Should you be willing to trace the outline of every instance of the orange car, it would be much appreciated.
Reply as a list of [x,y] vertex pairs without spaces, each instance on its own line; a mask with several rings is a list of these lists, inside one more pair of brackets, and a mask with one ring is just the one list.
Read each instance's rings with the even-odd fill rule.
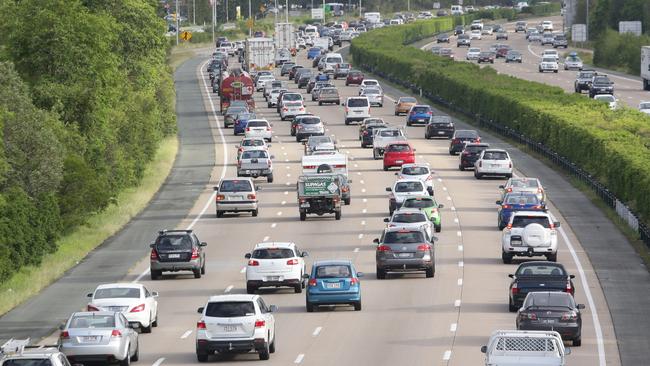
[[410,111],[411,107],[417,104],[417,102],[416,98],[410,97],[400,97],[398,101],[395,102],[395,115],[397,116],[401,114],[406,114]]

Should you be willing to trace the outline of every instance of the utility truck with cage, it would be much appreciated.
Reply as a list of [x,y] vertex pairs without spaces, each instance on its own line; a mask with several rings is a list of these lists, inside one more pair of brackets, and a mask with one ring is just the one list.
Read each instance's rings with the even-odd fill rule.
[[0,348],[0,365],[5,366],[71,366],[66,356],[58,349],[58,345],[44,346],[30,345],[30,338],[26,339],[11,339],[4,343]]
[[[297,183],[297,195],[300,218],[301,221],[305,221],[308,214],[315,214],[319,216],[326,214],[334,214],[336,220],[340,220],[342,203],[341,180],[340,175],[336,174],[323,174],[307,175],[300,176]],[[329,166],[325,166],[320,170],[330,169]]]
[[481,352],[485,354],[485,366],[566,366],[566,356],[571,353],[570,348],[565,348],[563,342],[559,333],[555,331],[528,331],[506,330],[498,330],[493,332],[489,339],[488,344],[481,347]]

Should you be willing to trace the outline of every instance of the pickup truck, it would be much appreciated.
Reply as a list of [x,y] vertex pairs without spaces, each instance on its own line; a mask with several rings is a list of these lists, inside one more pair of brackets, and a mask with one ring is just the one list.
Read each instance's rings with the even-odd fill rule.
[[562,264],[548,261],[530,261],[520,264],[515,273],[507,275],[512,279],[510,286],[509,297],[509,312],[516,312],[522,305],[528,293],[538,291],[547,291],[566,292],[572,295],[575,295],[575,288],[572,280],[575,276],[569,275]]
[[376,160],[381,159],[383,156],[384,150],[387,145],[394,142],[403,141],[407,141],[406,137],[403,130],[399,128],[390,127],[388,128],[382,128],[373,130],[373,158]]
[[570,348],[565,348],[563,342],[559,333],[555,331],[527,331],[505,330],[498,330],[493,332],[489,340],[488,344],[481,347],[481,352],[485,354],[485,366],[566,366],[566,356],[571,354]]
[[338,174],[318,174],[316,175],[305,175],[299,177],[297,185],[297,195],[300,218],[301,221],[305,221],[308,214],[315,214],[319,216],[329,213],[334,213],[336,221],[341,219],[341,203],[342,199],[340,178]]
[[597,75],[596,71],[589,69],[584,69],[579,72],[574,83],[574,89],[576,93],[582,93],[583,90],[589,90],[593,76]]
[[260,176],[265,176],[268,183],[272,183],[274,178],[273,175],[273,166],[272,162],[273,156],[269,156],[268,150],[260,148],[261,149],[247,150],[243,151],[238,162],[237,171],[237,177],[251,177],[256,178]]

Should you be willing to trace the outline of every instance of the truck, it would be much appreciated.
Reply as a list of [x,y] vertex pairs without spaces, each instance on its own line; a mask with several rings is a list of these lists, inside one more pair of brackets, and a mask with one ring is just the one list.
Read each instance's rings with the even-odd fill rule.
[[300,216],[300,221],[305,221],[308,214],[315,214],[319,216],[330,213],[334,213],[336,221],[341,219],[342,194],[341,189],[341,177],[337,174],[318,174],[316,175],[303,175],[298,178],[297,187],[297,197]]
[[265,38],[259,37],[257,38],[250,38],[246,39],[245,50],[245,56],[244,69],[253,75],[262,70],[273,70],[275,63],[275,44],[273,38]]
[[327,165],[333,174],[339,174],[348,175],[348,158],[346,154],[334,153],[335,154],[319,155],[321,154],[309,155],[303,155],[301,162],[303,175],[309,175],[318,174],[320,169],[322,171],[324,165]]
[[559,333],[555,331],[528,331],[506,330],[496,330],[491,335],[487,345],[481,346],[481,352],[485,354],[485,366],[562,366],[566,366],[566,356],[571,353],[570,347],[566,349]]
[[284,49],[290,50],[295,47],[294,28],[292,23],[276,23],[274,36],[275,46],[277,50]]
[[230,105],[233,100],[241,100],[246,101],[249,106],[249,109],[253,110],[255,106],[253,96],[254,88],[254,84],[253,80],[248,73],[240,69],[233,69],[220,83],[219,95],[220,97],[220,111],[223,113]]
[[330,42],[328,37],[320,37],[313,40],[314,44],[314,47],[318,47],[325,50],[329,50],[330,48]]
[[370,23],[380,23],[381,21],[381,14],[378,12],[367,12],[365,13],[364,14],[364,20],[365,20]]
[[650,46],[642,46],[641,51],[641,76],[643,80],[643,90],[650,90]]

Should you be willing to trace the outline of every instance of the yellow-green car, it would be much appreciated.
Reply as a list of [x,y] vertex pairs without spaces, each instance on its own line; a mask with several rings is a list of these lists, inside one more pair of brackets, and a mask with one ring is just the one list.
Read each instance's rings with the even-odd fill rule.
[[417,196],[415,197],[410,197],[405,200],[401,208],[417,208],[425,212],[428,218],[434,225],[435,232],[441,232],[441,217],[440,210],[445,206],[442,204],[438,204],[434,197],[428,196]]

